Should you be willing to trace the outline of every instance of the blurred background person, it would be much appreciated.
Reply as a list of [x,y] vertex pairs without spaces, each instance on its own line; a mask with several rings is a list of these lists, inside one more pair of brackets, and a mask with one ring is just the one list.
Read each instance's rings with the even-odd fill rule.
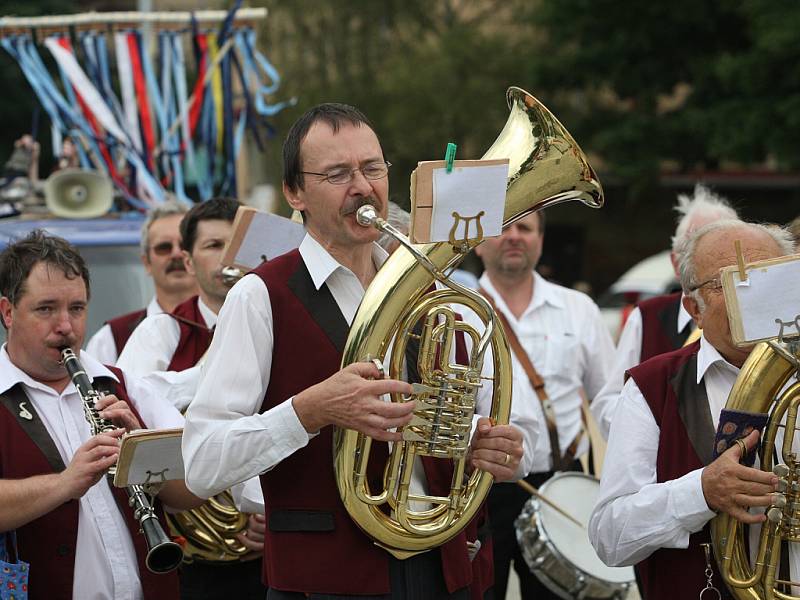
[[[626,371],[651,357],[680,348],[688,339],[693,326],[691,317],[682,304],[683,293],[679,291],[650,298],[637,304],[628,317],[614,353],[613,365],[609,372],[606,385],[595,400],[593,411],[597,419],[598,426],[604,438],[608,438],[611,422],[624,382]],[[702,184],[697,184],[692,195],[679,195],[675,210],[679,214],[675,233],[672,238],[671,260],[675,274],[679,277],[680,249],[688,237],[695,231],[709,223],[724,219],[739,220],[738,214],[726,199],[714,193]]]
[[196,277],[186,270],[181,244],[180,223],[188,209],[175,200],[170,200],[150,210],[142,226],[141,237],[141,260],[148,274],[152,277],[155,290],[155,295],[146,308],[122,315],[109,320],[91,337],[86,346],[86,351],[104,364],[115,365],[125,345],[136,327],[147,317],[173,311],[177,305],[198,292]]
[[[583,389],[590,399],[596,396],[604,385],[613,352],[613,342],[595,303],[583,293],[549,282],[536,272],[544,238],[545,214],[539,211],[519,220],[505,229],[500,237],[486,239],[475,251],[486,266],[480,281],[480,290],[494,305],[501,319],[512,349],[513,383],[512,424],[522,423],[520,415],[528,415],[527,422],[538,423],[538,435],[531,472],[524,479],[537,488],[559,471],[582,471],[580,456],[588,452],[590,444],[582,420]],[[500,483],[493,486],[488,499],[489,514],[494,546],[495,599],[505,599],[510,566],[512,562],[519,578],[522,598],[540,600],[559,597],[542,584],[526,564],[517,541],[515,522],[530,494],[513,483]]]

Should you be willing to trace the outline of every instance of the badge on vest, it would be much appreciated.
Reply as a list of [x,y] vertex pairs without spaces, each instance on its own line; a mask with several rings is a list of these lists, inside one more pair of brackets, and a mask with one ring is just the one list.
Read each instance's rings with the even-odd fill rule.
[[21,402],[19,405],[19,415],[20,417],[30,421],[33,420],[33,415],[26,407],[26,402]]

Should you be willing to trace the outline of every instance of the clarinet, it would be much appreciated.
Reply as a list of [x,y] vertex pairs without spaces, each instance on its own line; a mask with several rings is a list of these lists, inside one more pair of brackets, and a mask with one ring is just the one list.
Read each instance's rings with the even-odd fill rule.
[[[142,485],[133,485],[127,486],[128,503],[133,508],[134,516],[140,525],[140,532],[144,534],[148,550],[145,562],[148,569],[154,573],[166,573],[178,568],[183,558],[183,551],[181,546],[169,539],[159,521],[151,502]],[[63,363],[81,399],[86,419],[90,426],[92,436],[119,429],[108,420],[101,417],[95,405],[101,396],[91,383],[78,358],[70,347],[61,348]],[[116,464],[109,468],[107,475],[112,485],[116,469]]]

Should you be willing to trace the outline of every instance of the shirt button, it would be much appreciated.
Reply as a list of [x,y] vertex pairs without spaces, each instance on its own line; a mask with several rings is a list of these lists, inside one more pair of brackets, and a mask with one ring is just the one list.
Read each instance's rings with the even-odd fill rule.
[[61,556],[66,556],[71,553],[71,548],[66,544],[59,544],[56,550],[58,555]]

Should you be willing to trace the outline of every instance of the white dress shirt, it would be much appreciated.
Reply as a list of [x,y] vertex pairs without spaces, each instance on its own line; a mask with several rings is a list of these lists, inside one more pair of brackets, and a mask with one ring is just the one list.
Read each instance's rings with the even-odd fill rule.
[[[107,365],[115,365],[118,359],[118,355],[116,345],[110,325],[105,324],[87,341],[85,350],[100,362]],[[164,312],[154,296],[146,308],[146,318]]]
[[[613,363],[610,369],[605,386],[594,400],[593,409],[598,426],[604,438],[608,439],[611,424],[624,383],[624,375],[627,370],[641,363],[641,351],[643,335],[643,328],[641,312],[637,306],[630,314],[626,322],[614,353]],[[681,332],[692,323],[692,318],[680,302],[677,320],[677,333]]]
[[[690,534],[702,529],[715,514],[708,506],[703,493],[701,479],[703,467],[674,480],[657,484],[656,467],[660,430],[644,397],[633,379],[629,379],[623,389],[619,408],[612,424],[598,499],[589,523],[589,536],[602,561],[611,566],[633,565],[648,557],[659,548],[688,548]],[[705,385],[714,428],[718,427],[719,417],[740,370],[727,362],[712,345],[701,336],[701,346],[698,353],[696,381]],[[793,579],[800,573],[800,561],[796,552],[790,550],[790,568]],[[756,552],[760,527],[751,526],[751,552]]]
[[[504,314],[535,368],[545,382],[545,388],[555,414],[561,453],[564,453],[582,429],[582,388],[590,400],[603,388],[613,352],[613,341],[603,322],[597,305],[585,294],[549,282],[534,271],[533,294],[530,303],[518,320],[484,272],[479,283],[492,297],[498,310]],[[549,472],[553,466],[552,454],[546,422],[540,401],[534,390],[524,369],[512,351],[513,383],[512,423],[523,429],[523,423],[535,423],[538,428],[531,472]],[[578,446],[576,457],[588,451],[588,436],[584,435]]]
[[[179,322],[168,314],[162,313],[145,319],[136,329],[127,343],[117,365],[125,372],[141,377],[162,397],[168,399],[176,409],[183,413],[194,398],[201,378],[201,363],[181,371],[167,371],[180,340],[180,329]],[[258,478],[254,478],[231,489],[237,508],[243,512],[263,514],[264,510],[263,496]],[[198,307],[205,325],[209,328],[215,327],[218,315],[198,297]]]
[[[218,326],[208,354],[197,395],[188,410],[183,440],[183,451],[188,487],[196,494],[207,497],[272,468],[284,459],[307,445],[312,436],[302,426],[289,398],[264,413],[259,412],[270,380],[273,345],[272,309],[268,291],[262,279],[256,276],[246,276],[230,290],[219,316]],[[356,276],[349,269],[339,264],[312,236],[306,235],[298,250],[317,289],[326,284],[348,324],[352,322],[365,290]],[[376,243],[371,256],[377,268],[385,261],[387,254]],[[419,469],[414,469],[415,480]]]
[[[134,546],[129,531],[112,494],[108,479],[104,477],[80,498],[72,597],[77,600],[133,600],[143,598]],[[60,395],[50,387],[34,380],[12,363],[4,345],[0,353],[0,392],[5,392],[17,383],[22,383],[24,390],[53,440],[65,465],[69,464],[76,450],[91,437],[89,423],[85,420],[82,402],[71,382]],[[126,377],[125,382],[130,399],[142,418],[142,426],[161,429],[182,426],[183,418],[168,402],[155,395],[146,382]],[[116,378],[109,370],[85,352],[80,353],[81,362],[90,378],[101,376]]]
[[[134,330],[118,360],[118,366],[126,372],[139,376],[143,376],[153,372],[166,372],[180,341],[180,326],[178,320],[166,313],[149,316]],[[216,324],[218,315],[198,297],[197,301],[200,313],[206,327],[211,330]]]

